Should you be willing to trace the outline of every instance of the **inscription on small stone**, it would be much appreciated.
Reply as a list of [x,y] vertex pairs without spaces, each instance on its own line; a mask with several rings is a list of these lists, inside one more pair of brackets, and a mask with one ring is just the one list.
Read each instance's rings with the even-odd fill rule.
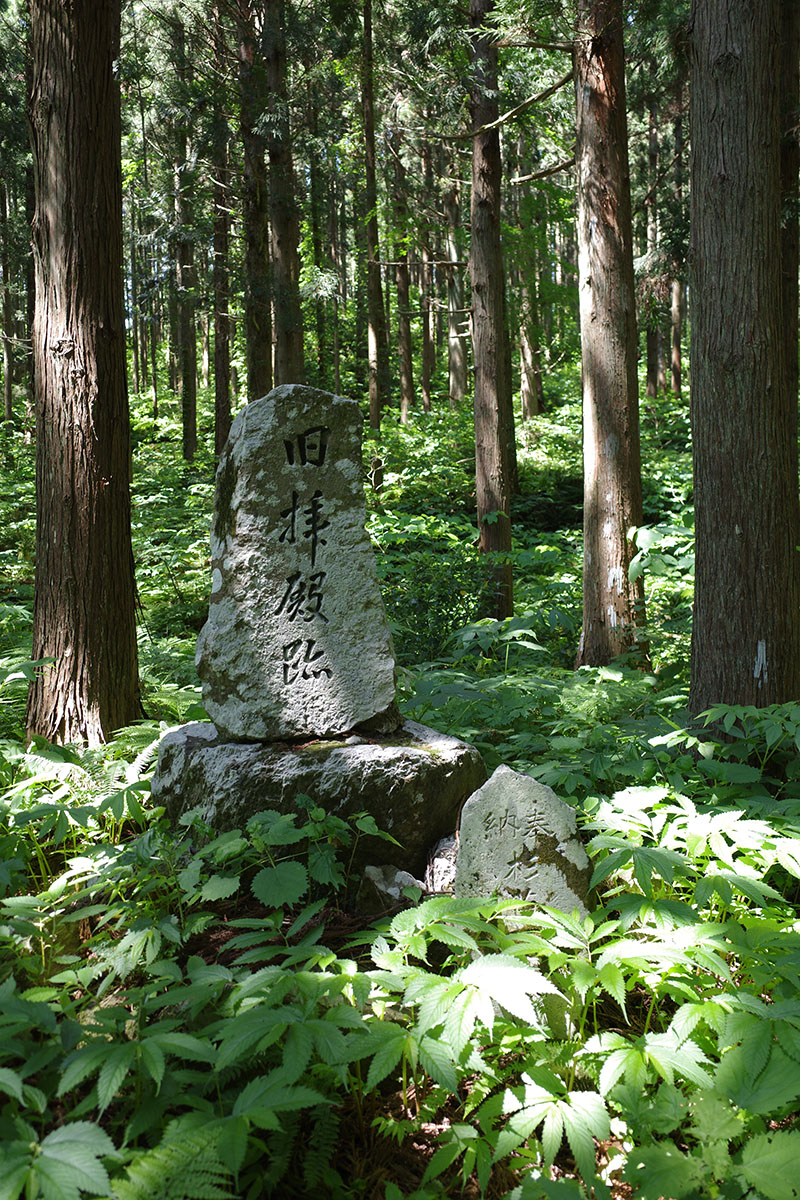
[[198,640],[197,661],[205,707],[221,734],[236,740],[293,739],[330,736],[369,722],[384,733],[400,725],[395,706],[395,667],[390,634],[377,581],[373,552],[366,533],[361,454],[362,415],[356,402],[299,385],[285,385],[247,406],[237,418],[219,464],[211,542],[212,586],[208,620]]
[[587,854],[578,836],[574,812],[548,787],[502,765],[466,802],[462,811],[454,891],[457,896],[479,896],[495,894],[525,898],[569,912],[576,908],[583,913],[591,874]]

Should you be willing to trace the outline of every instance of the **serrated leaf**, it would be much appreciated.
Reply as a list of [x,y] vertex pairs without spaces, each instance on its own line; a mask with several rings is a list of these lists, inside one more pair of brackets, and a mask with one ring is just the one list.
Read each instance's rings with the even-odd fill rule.
[[744,1046],[735,1046],[723,1056],[716,1074],[715,1081],[717,1090],[739,1107],[753,1113],[772,1115],[779,1109],[794,1102],[800,1095],[800,1074],[793,1059],[789,1058],[777,1045],[773,1045],[766,1065],[761,1072],[754,1076],[752,1069],[748,1069],[748,1061]]
[[305,868],[299,862],[281,862],[273,867],[267,867],[261,870],[252,882],[252,891],[255,897],[268,908],[275,908],[294,905],[304,896],[308,888],[308,876]]
[[697,1161],[686,1155],[673,1146],[656,1144],[639,1149],[635,1148],[628,1156],[623,1175],[624,1179],[633,1185],[637,1200],[662,1200],[665,1196],[673,1200],[680,1200],[696,1192],[697,1180]]
[[22,1078],[15,1072],[8,1068],[0,1068],[0,1090],[7,1095],[13,1096],[18,1102],[23,1102],[23,1087]]
[[78,1189],[97,1194],[106,1194],[110,1187],[108,1175],[99,1159],[114,1153],[114,1145],[106,1133],[96,1125],[86,1122],[74,1122],[63,1126],[47,1135],[40,1145],[40,1151],[33,1168],[43,1184],[42,1190],[47,1198],[49,1189],[52,1197],[77,1195]]
[[425,1072],[438,1084],[443,1087],[450,1093],[456,1093],[458,1089],[459,1079],[448,1047],[442,1042],[431,1036],[424,1036],[421,1041],[419,1047],[419,1062]]
[[244,1116],[232,1116],[227,1118],[222,1122],[217,1143],[217,1150],[220,1160],[234,1175],[238,1174],[244,1161],[248,1140],[248,1122]]
[[478,1006],[473,988],[462,992],[453,1000],[446,1015],[444,1027],[444,1035],[453,1052],[455,1058],[459,1056],[468,1043],[474,1029],[478,1012]]
[[544,994],[562,994],[544,975],[512,956],[501,954],[490,954],[478,958],[461,971],[460,978],[463,983],[475,986],[513,1015],[534,1025],[537,1021],[536,1013],[529,996]]
[[117,1094],[123,1081],[129,1072],[136,1059],[136,1046],[132,1042],[126,1045],[109,1048],[104,1062],[99,1074],[97,1086],[98,1108],[100,1113],[104,1112]]
[[796,1131],[780,1131],[771,1135],[759,1134],[748,1140],[741,1153],[741,1169],[750,1184],[768,1200],[796,1200],[800,1193],[798,1182],[798,1162],[800,1158],[800,1134]]
[[216,874],[210,877],[199,893],[200,900],[206,902],[212,902],[230,897],[239,890],[240,880],[238,875],[227,876]]
[[145,1039],[140,1046],[142,1064],[155,1084],[156,1092],[160,1091],[161,1084],[163,1080],[165,1069],[165,1057],[159,1045],[151,1039]]
[[64,1071],[56,1095],[61,1096],[75,1088],[87,1077],[100,1069],[105,1061],[109,1050],[109,1043],[93,1043],[74,1052],[66,1059]]
[[374,1036],[380,1030],[380,1039],[378,1047],[371,1060],[366,1083],[367,1092],[372,1090],[397,1066],[406,1048],[407,1032],[403,1027],[389,1022],[382,1022],[370,1030],[370,1037]]
[[250,1116],[258,1110],[264,1110],[277,1112],[297,1110],[328,1102],[325,1096],[314,1088],[286,1084],[283,1072],[279,1069],[269,1075],[256,1078],[245,1087],[235,1101],[232,1112],[234,1116]]

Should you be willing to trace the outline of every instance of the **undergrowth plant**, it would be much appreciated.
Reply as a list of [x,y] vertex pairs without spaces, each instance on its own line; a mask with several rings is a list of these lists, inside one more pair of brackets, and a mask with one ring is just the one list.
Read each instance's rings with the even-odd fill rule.
[[32,454],[20,447],[16,500],[2,500],[5,588],[0,599],[0,1200],[203,1200],[208,1197],[416,1200],[483,1195],[489,1200],[710,1200],[797,1200],[800,1147],[800,705],[714,709],[690,726],[685,717],[692,532],[685,412],[658,398],[643,411],[643,443],[650,462],[634,569],[645,571],[654,672],[624,663],[572,671],[579,619],[580,537],[572,527],[580,505],[580,426],[575,372],[564,367],[546,379],[551,412],[525,423],[513,520],[517,613],[503,622],[478,618],[482,572],[466,501],[475,479],[468,414],[416,414],[409,428],[387,425],[365,453],[384,459],[384,487],[367,490],[370,527],[402,667],[400,697],[404,713],[476,743],[490,768],[504,762],[549,784],[574,807],[594,868],[585,911],[565,913],[505,897],[408,896],[408,907],[371,925],[349,912],[357,890],[361,838],[381,836],[372,814],[345,820],[299,795],[291,812],[262,811],[241,828],[210,829],[196,811],[173,827],[149,799],[149,775],[166,725],[204,717],[191,655],[208,594],[206,533],[213,486],[210,449],[190,465],[177,463],[178,405],[167,396],[156,430],[143,398],[135,398],[134,538],[143,615],[140,646],[147,720],[95,750],[24,742],[24,696],[31,674]]

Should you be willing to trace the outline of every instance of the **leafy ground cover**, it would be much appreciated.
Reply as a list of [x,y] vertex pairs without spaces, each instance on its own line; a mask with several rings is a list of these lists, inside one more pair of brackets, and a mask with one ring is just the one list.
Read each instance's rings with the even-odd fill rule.
[[[0,632],[0,1200],[330,1196],[426,1200],[437,1196],[572,1200],[579,1197],[790,1199],[799,1195],[800,1007],[800,707],[715,710],[700,730],[685,724],[692,537],[686,414],[660,399],[644,413],[647,526],[636,535],[646,579],[652,674],[629,667],[571,670],[579,622],[579,414],[570,400],[530,423],[521,436],[521,494],[515,509],[516,617],[503,623],[475,620],[483,573],[473,547],[471,434],[467,415],[417,416],[410,429],[390,428],[381,443],[386,485],[369,499],[369,520],[397,645],[406,713],[478,744],[490,769],[501,761],[551,784],[577,811],[594,864],[592,908],[584,918],[506,900],[420,899],[367,929],[348,910],[347,847],[376,828],[366,814],[347,825],[304,800],[292,819],[268,812],[221,835],[190,816],[175,830],[150,803],[148,779],[163,728],[202,715],[192,659],[207,592],[206,532],[213,491],[211,460],[178,466],[169,406],[155,438],[144,411],[137,411],[134,526],[142,616],[140,647],[147,718],[100,750],[23,743],[22,728],[30,652],[33,487],[30,448],[8,440],[3,447]],[[576,381],[567,371],[549,386],[574,398]]]

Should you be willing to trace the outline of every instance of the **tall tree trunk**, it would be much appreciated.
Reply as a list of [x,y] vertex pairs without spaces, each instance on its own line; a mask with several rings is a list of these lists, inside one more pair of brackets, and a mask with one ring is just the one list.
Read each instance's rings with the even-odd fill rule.
[[273,387],[271,291],[269,237],[269,202],[264,137],[262,133],[266,88],[264,62],[258,50],[251,0],[237,0],[237,26],[239,45],[240,134],[242,142],[244,171],[242,205],[244,253],[244,320],[247,373],[247,399],[252,400],[266,395]]
[[627,531],[642,524],[642,507],[637,376],[637,343],[624,73],[622,0],[579,0],[575,50],[577,113],[576,161],[578,178],[577,214],[583,409],[584,510],[583,625],[576,665],[602,665],[638,645],[640,627],[644,622],[643,579],[629,580],[629,565],[635,551]]
[[713,704],[764,705],[800,699],[800,586],[797,427],[797,394],[790,394],[785,359],[781,266],[780,94],[774,83],[774,63],[780,56],[781,21],[780,0],[763,0],[756,8],[746,0],[707,0],[693,5],[691,136],[692,321],[691,376],[696,528],[696,577],[689,709],[696,714]]
[[274,322],[273,339],[275,350],[274,375],[276,384],[305,382],[302,314],[300,296],[299,224],[295,194],[293,161],[290,138],[284,20],[284,0],[265,0],[264,53],[268,91],[268,140],[271,242],[272,249]]
[[372,32],[372,0],[363,0],[363,37],[361,67],[361,83],[365,157],[365,192],[366,214],[368,349],[370,427],[379,430],[383,406],[387,398],[389,369],[387,346],[387,331],[382,292],[378,232]]
[[[672,281],[671,296],[671,390],[676,397],[680,398],[682,379],[682,329],[685,305],[684,296],[684,285],[680,277]],[[676,201],[680,203],[682,193],[683,171],[683,161],[682,89],[678,91],[678,110],[674,124],[675,159],[674,190]]]
[[[196,274],[192,225],[191,198],[194,189],[189,170],[190,149],[188,128],[182,111],[176,123],[175,132],[174,197],[177,238],[176,255],[176,323],[174,327],[177,374],[180,384],[182,421],[182,453],[185,460],[192,461],[197,449],[197,373],[196,312]],[[177,76],[184,90],[189,87],[189,57],[186,50],[184,25],[177,17],[172,24],[173,58]]]
[[788,394],[796,415],[798,392],[798,275],[800,268],[800,227],[798,223],[798,176],[800,172],[800,140],[797,135],[800,118],[800,6],[796,0],[781,0],[781,53],[780,98],[783,135],[780,154],[781,196],[781,239],[782,293],[786,375]]
[[504,337],[504,282],[500,228],[501,206],[501,159],[498,127],[484,128],[497,120],[497,46],[485,20],[493,10],[494,0],[470,0],[470,14],[473,76],[470,103],[473,134],[470,272],[472,295],[472,326],[475,364],[474,405],[476,456],[476,494],[480,552],[498,555],[492,573],[494,584],[488,607],[494,617],[501,619],[513,613],[513,585],[510,558],[511,540],[508,423],[510,400]]
[[[317,109],[313,95],[309,94],[307,112],[309,132],[312,140],[308,158],[310,214],[313,262],[318,273],[323,270],[322,230],[323,226],[323,199],[324,181],[320,171],[321,147],[318,128]],[[314,302],[316,345],[316,363],[315,378],[316,386],[328,391],[330,385],[328,327],[325,296],[317,293]]]
[[397,324],[400,385],[400,419],[403,424],[408,422],[410,408],[415,404],[412,357],[409,267],[408,261],[409,217],[406,189],[406,171],[401,155],[401,145],[399,129],[395,127],[393,139],[394,163],[394,229],[395,233],[394,256],[396,261],[395,274],[397,293]]
[[116,68],[119,58],[120,3],[94,0],[30,0],[33,68],[29,115],[36,175],[36,210],[33,233],[37,298],[34,331],[37,403],[37,527],[33,658],[53,658],[29,688],[27,731],[57,741],[101,742],[140,716],[129,490],[130,434],[126,378],[122,267],[123,262],[120,105]]
[[465,314],[460,255],[460,200],[458,183],[454,182],[444,197],[447,223],[448,272],[447,279],[448,313],[448,353],[449,403],[452,408],[460,407],[466,395],[467,375],[467,346],[463,330]]
[[[220,101],[214,124],[212,146],[214,175],[213,190],[214,222],[213,227],[213,266],[212,271],[214,306],[214,361],[215,431],[214,436],[215,456],[219,458],[227,440],[231,423],[229,291],[230,174],[228,160],[229,131],[227,119]],[[215,6],[215,41],[221,58],[222,42],[218,7]]]
[[140,345],[138,313],[139,306],[138,293],[138,271],[136,237],[136,220],[135,201],[133,184],[129,192],[130,223],[129,236],[130,292],[131,300],[131,331],[133,386],[134,393],[138,394],[141,389],[140,368]]
[[[422,220],[420,243],[421,271],[420,299],[422,332],[422,355],[421,388],[422,405],[425,412],[430,412],[432,403],[431,392],[431,382],[435,367],[435,341],[433,293],[434,289],[431,219],[427,212]],[[422,144],[423,185],[426,205],[433,205],[435,194],[432,152],[430,143],[425,139]],[[431,117],[429,111],[426,116]]]
[[341,394],[341,359],[339,314],[340,298],[344,293],[344,284],[346,280],[346,265],[341,261],[339,230],[340,207],[338,198],[335,173],[328,162],[329,171],[328,186],[328,250],[330,267],[337,279],[337,284],[332,299],[333,313],[332,330],[333,378],[334,393]]
[[6,184],[0,180],[0,269],[2,276],[3,403],[5,422],[11,422],[13,418],[13,398],[14,364],[13,349],[14,339],[13,302],[10,271],[10,256],[8,222],[8,193]]
[[[655,101],[651,96],[648,105],[648,198],[646,207],[647,225],[647,248],[648,276],[652,277],[656,269],[656,260],[658,237],[658,215],[656,195],[659,143],[658,136],[657,113]],[[659,338],[658,319],[653,300],[649,298],[647,303],[645,340],[646,344],[646,394],[649,399],[657,396],[659,379]],[[655,71],[655,64],[651,62],[651,70]]]

